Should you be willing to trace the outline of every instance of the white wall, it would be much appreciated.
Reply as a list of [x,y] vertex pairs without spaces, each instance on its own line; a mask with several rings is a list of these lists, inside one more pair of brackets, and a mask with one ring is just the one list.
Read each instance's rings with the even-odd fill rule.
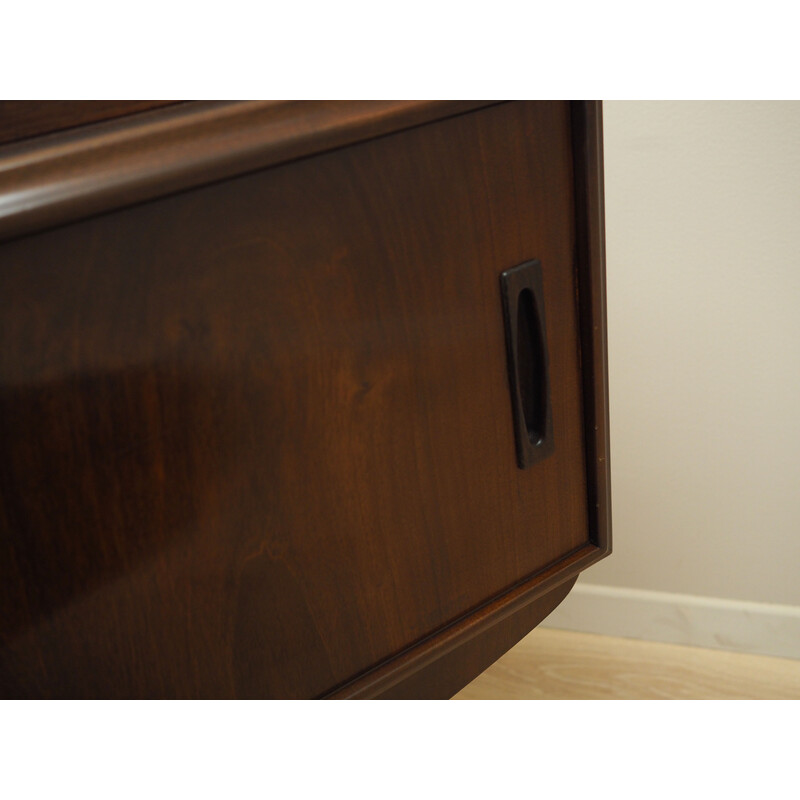
[[[766,652],[800,657],[800,102],[608,102],[604,104],[612,489],[614,554],[587,572],[550,624]],[[722,641],[739,627],[770,627],[776,615],[796,621],[797,643],[762,645]],[[604,616],[636,617],[635,591],[656,616],[670,615],[667,593],[682,610],[659,631],[641,632],[659,624],[657,619],[627,627],[624,619],[588,620],[608,597],[616,598]],[[704,597],[706,608],[728,608],[726,621],[702,637],[681,621]],[[744,640],[765,633],[741,630]],[[780,609],[760,608],[753,604],[780,604]],[[737,602],[721,606],[713,597]]]

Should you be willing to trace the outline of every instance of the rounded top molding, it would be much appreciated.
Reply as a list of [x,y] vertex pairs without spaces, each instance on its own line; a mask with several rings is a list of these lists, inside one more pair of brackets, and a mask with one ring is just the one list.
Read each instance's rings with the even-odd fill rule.
[[260,169],[493,104],[487,101],[203,101],[180,104],[0,147],[0,239],[7,239]]

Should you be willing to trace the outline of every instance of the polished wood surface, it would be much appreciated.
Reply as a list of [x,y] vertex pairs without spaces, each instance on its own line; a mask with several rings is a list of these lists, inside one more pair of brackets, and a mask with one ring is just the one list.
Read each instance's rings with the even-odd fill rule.
[[0,239],[8,238],[217,181],[489,105],[486,101],[280,101],[217,102],[189,102],[92,127],[70,131],[46,141],[26,141],[0,149]]
[[104,100],[80,101],[16,101],[2,100],[0,104],[0,144],[6,143],[76,127],[174,104],[177,101],[126,101]]
[[410,673],[403,679],[372,693],[377,699],[435,699],[450,698],[469,682],[493,663],[507,651],[511,642],[517,642],[544,619],[566,596],[574,584],[577,576],[573,576],[555,588],[521,607],[517,613],[509,615],[449,650],[437,654],[437,658],[419,669]]
[[[587,336],[574,298],[584,285],[574,259],[582,229],[576,224],[571,106],[566,103],[506,103],[466,113],[7,242],[0,246],[0,442],[0,693],[10,697],[246,697],[395,696],[455,691],[444,657],[462,647],[462,685],[550,610],[580,569],[608,552],[586,503],[596,464],[586,465],[580,351]],[[542,262],[555,452],[525,471],[516,466],[498,278],[500,272],[534,257]],[[598,263],[582,266],[585,282],[595,280]]]

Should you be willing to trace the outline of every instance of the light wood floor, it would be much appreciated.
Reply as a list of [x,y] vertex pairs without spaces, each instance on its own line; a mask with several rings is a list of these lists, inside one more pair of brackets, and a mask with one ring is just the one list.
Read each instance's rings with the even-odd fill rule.
[[800,699],[800,661],[549,629],[538,627],[453,698],[455,699]]

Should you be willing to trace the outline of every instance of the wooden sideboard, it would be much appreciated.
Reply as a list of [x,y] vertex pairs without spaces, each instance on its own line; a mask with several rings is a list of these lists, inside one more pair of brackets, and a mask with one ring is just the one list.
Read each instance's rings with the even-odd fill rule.
[[601,107],[595,102],[339,102],[109,103],[101,109],[0,103],[0,342],[0,697],[196,698],[450,697],[541,621],[567,594],[579,572],[610,552]]

